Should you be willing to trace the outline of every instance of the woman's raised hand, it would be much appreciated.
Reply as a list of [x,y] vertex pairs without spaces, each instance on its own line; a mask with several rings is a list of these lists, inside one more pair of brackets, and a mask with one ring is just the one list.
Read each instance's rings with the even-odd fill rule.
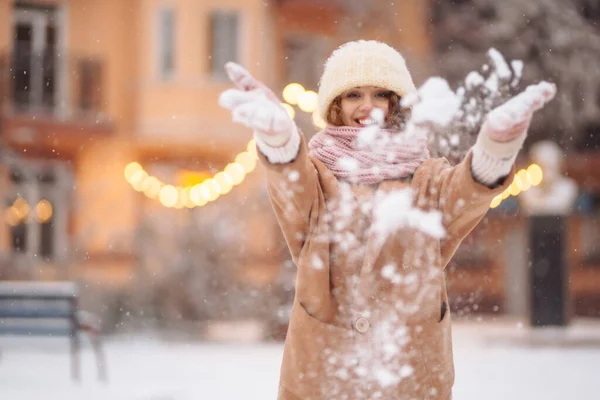
[[528,86],[524,91],[491,111],[487,116],[482,128],[481,133],[488,135],[489,138],[497,142],[509,142],[526,132],[530,123],[534,112],[540,109],[547,103],[553,99],[556,93],[556,85],[546,82],[542,82],[537,84]]
[[225,65],[227,74],[237,89],[228,89],[219,96],[219,104],[223,107],[232,111],[233,120],[243,124],[254,130],[267,144],[276,147],[280,146],[287,142],[293,132],[295,125],[278,98],[266,85],[256,79],[244,68],[238,64],[230,62]]

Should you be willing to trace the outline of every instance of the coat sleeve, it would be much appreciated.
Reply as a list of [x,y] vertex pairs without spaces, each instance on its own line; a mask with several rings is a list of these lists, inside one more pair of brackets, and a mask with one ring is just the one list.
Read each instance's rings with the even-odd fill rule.
[[290,251],[293,260],[298,266],[298,258],[311,231],[311,226],[314,226],[318,215],[319,204],[323,202],[323,194],[320,183],[317,169],[308,154],[308,148],[304,135],[297,130],[291,140],[297,139],[298,142],[292,152],[286,151],[284,157],[279,150],[279,156],[275,149],[270,148],[257,140],[258,154],[260,161],[266,167],[267,184],[271,202],[277,219]]
[[473,153],[471,150],[462,162],[453,167],[444,159],[435,160],[432,170],[433,177],[430,182],[433,182],[433,197],[437,198],[437,205],[442,214],[442,219],[446,234],[441,243],[442,267],[446,266],[463,240],[475,227],[486,213],[493,198],[503,192],[512,182],[514,174],[514,166],[503,180],[493,187],[489,187],[480,183],[474,179],[472,169]]

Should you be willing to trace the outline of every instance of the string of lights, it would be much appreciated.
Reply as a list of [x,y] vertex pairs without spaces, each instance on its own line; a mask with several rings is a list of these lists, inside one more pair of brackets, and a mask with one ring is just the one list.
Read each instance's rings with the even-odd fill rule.
[[[124,167],[124,177],[134,190],[142,193],[151,199],[156,199],[165,207],[178,209],[187,208],[201,207],[230,192],[234,186],[241,184],[247,175],[255,169],[258,158],[254,138],[248,142],[246,150],[237,155],[234,162],[227,165],[224,170],[193,185],[175,185],[164,182],[155,176],[150,175],[139,162],[131,162]],[[307,90],[301,85],[297,83],[291,83],[285,87],[282,94],[285,101],[282,105],[293,120],[296,114],[293,104],[306,113],[312,113],[312,120],[315,125],[321,128],[325,127],[325,123],[317,114],[317,93],[311,90]]]
[[166,183],[151,175],[137,162],[131,162],[124,168],[124,176],[133,189],[144,194],[151,199],[157,199],[163,206],[171,208],[191,208],[203,206],[230,192],[234,186],[241,184],[247,175],[255,169],[257,162],[256,148],[254,138],[248,142],[246,151],[240,153],[235,157],[235,161],[229,164],[221,171],[197,184],[180,186]]
[[499,206],[501,202],[511,196],[517,196],[522,192],[528,191],[531,187],[539,185],[543,179],[543,172],[540,166],[536,164],[532,164],[527,167],[529,168],[519,170],[515,175],[512,183],[503,193],[495,197],[490,204],[490,208],[495,208]]

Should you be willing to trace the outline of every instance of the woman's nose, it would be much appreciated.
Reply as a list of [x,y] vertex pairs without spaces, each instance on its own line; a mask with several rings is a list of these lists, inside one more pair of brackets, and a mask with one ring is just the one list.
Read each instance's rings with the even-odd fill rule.
[[362,111],[369,112],[373,109],[374,106],[372,101],[370,98],[366,97],[360,106],[360,110]]

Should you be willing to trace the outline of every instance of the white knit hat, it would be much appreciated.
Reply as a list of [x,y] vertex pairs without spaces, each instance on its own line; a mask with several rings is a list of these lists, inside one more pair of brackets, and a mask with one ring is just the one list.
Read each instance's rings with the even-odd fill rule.
[[402,55],[390,46],[381,42],[360,40],[346,43],[335,50],[325,64],[324,71],[319,83],[318,104],[318,112],[322,119],[327,121],[327,111],[332,101],[345,91],[355,87],[364,86],[375,86],[391,90],[400,96],[404,96],[416,90],[409,71]]

